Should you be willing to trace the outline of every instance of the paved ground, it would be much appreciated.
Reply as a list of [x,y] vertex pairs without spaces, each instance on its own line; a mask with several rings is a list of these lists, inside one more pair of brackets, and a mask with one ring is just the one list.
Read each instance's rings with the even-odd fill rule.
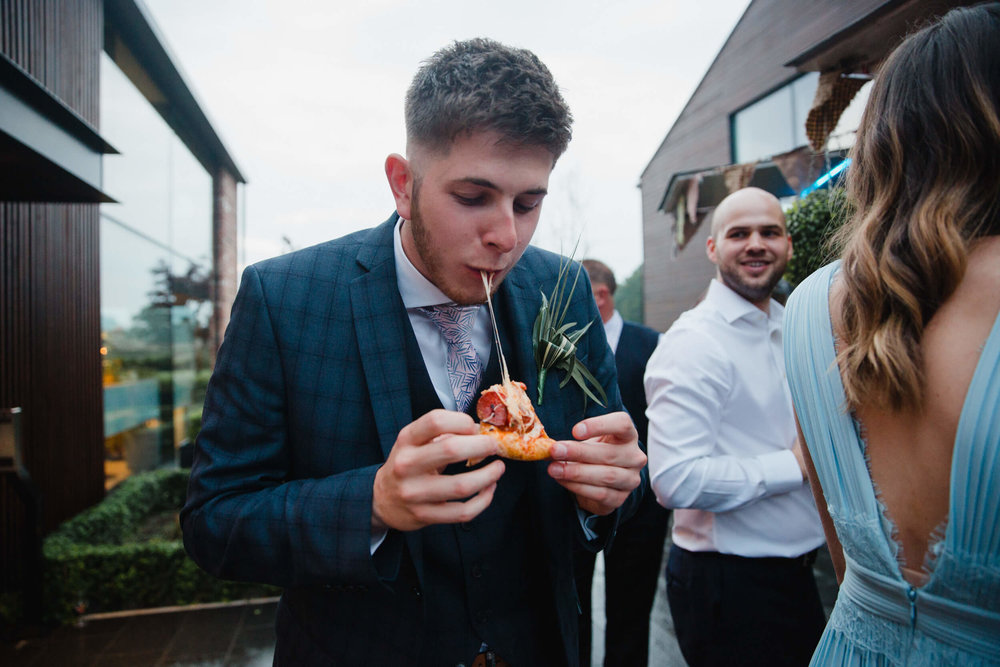
[[[0,665],[7,667],[145,666],[158,667],[263,667],[271,665],[274,641],[273,624],[276,605],[273,601],[253,604],[130,616],[90,621],[81,627],[67,627],[12,642],[0,641]],[[685,664],[677,646],[666,598],[665,581],[661,575],[651,621],[650,665],[658,667],[681,667]],[[601,666],[604,650],[604,601],[603,559],[599,557],[595,569],[593,597],[594,644],[593,667]],[[824,549],[816,567],[818,583],[828,613],[835,599],[837,587],[828,556]]]
[[161,613],[90,621],[81,627],[64,627],[45,635],[23,640],[18,644],[0,643],[0,665],[7,667],[146,667],[229,667],[269,667],[272,662],[274,639],[273,625],[276,602]]
[[[650,642],[649,665],[653,667],[684,667],[685,663],[678,646],[666,596],[665,577],[661,574],[651,616],[650,627]],[[604,633],[606,617],[604,607],[604,568],[603,555],[599,554],[596,562],[592,598],[594,605],[592,613],[593,628],[592,635],[592,660],[591,667],[602,667],[604,654]]]

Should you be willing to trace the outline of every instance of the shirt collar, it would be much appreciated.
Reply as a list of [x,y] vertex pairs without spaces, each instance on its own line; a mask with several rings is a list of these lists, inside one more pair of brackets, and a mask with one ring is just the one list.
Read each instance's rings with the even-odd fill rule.
[[607,340],[612,350],[617,350],[617,346],[623,329],[624,321],[619,311],[615,309],[611,317],[604,325]]
[[394,228],[394,255],[398,290],[405,306],[408,309],[443,304],[453,302],[447,296],[416,269],[404,252],[401,239],[401,228],[404,221],[401,217]]
[[769,322],[781,321],[783,312],[783,306],[772,298],[769,305],[769,312],[765,313],[752,303],[738,294],[719,280],[712,278],[705,300],[711,303],[719,312],[728,323],[732,323],[742,318],[746,318],[752,321],[761,318],[756,314],[764,315]]

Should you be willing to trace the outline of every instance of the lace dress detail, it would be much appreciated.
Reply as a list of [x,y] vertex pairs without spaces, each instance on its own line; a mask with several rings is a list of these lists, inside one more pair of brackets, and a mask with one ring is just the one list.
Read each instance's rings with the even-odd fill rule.
[[847,562],[847,573],[835,607],[813,659],[813,665],[1000,665],[1000,417],[1000,317],[987,341],[968,392],[956,436],[952,465],[949,513],[942,532],[933,536],[925,569],[930,576],[924,586],[912,587],[900,574],[895,528],[885,513],[869,474],[861,428],[844,408],[846,402],[836,362],[828,302],[830,284],[840,264],[836,262],[815,273],[794,291],[785,314],[785,357],[794,404]]

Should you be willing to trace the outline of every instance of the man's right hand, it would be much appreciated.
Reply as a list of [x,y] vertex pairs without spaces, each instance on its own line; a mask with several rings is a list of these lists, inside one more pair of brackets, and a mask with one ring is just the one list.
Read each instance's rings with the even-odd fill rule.
[[803,446],[801,436],[795,439],[796,440],[791,451],[792,451],[798,465],[804,481],[808,482],[808,478],[806,465],[803,453]]
[[491,437],[479,435],[477,425],[471,417],[463,413],[441,410],[435,410],[424,415],[401,430],[385,463],[376,473],[373,492],[372,528],[374,532],[391,528],[403,531],[415,530],[429,525],[467,522],[479,515],[491,503],[497,482],[505,470],[504,461],[497,459],[480,468],[452,475],[441,474],[450,463],[481,459],[497,453],[495,442]]

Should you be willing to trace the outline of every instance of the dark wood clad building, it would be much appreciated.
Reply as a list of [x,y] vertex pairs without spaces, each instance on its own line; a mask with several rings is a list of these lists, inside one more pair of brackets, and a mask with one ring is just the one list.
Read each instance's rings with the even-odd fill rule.
[[[783,196],[796,195],[807,183],[793,183],[777,174],[773,158],[808,145],[803,122],[827,73],[846,80],[867,78],[892,48],[915,27],[955,6],[975,3],[928,0],[817,0],[809,3],[792,0],[753,0],[642,174],[641,179],[644,255],[644,322],[664,332],[681,313],[695,305],[716,273],[705,252],[711,206],[698,205],[698,214],[679,225],[676,205],[684,199],[678,192],[690,176],[729,165],[746,164],[755,181],[750,182]],[[853,139],[843,135],[828,156],[838,161]],[[809,165],[830,165],[821,157],[807,156]],[[822,174],[822,169],[814,169],[808,182]],[[708,183],[699,177],[703,190]]]
[[[178,406],[192,412],[191,399],[181,391],[194,373],[177,373],[189,355],[177,353],[184,329],[176,277],[188,269],[179,259],[196,255],[207,293],[196,295],[212,314],[201,327],[187,326],[203,338],[210,364],[236,291],[237,185],[245,181],[171,60],[142,5],[135,0],[0,0],[0,347],[0,524],[0,594],[18,590],[28,580],[26,544],[103,497],[108,486],[109,434],[123,440],[155,424],[159,451],[172,441]],[[143,309],[118,307],[114,287],[135,281],[141,288],[161,277],[171,288],[158,302],[157,318],[170,323],[171,355],[155,363],[159,376],[142,367],[125,343],[115,348],[108,340],[125,340],[137,330]],[[202,203],[189,205],[204,252],[184,248],[186,230],[165,233],[158,221],[144,222],[157,207],[136,194],[142,189],[166,191],[176,201],[205,197]],[[168,185],[160,188],[157,174],[143,172],[142,143],[153,142],[158,134],[168,138],[170,173]],[[151,377],[154,414],[139,421],[128,416],[142,412],[129,402]],[[136,275],[130,262],[144,252],[168,268],[149,277],[155,263]],[[140,116],[144,107],[149,116],[132,127],[124,119]],[[108,415],[108,399],[121,403],[119,414]],[[161,455],[151,465],[165,463]]]

